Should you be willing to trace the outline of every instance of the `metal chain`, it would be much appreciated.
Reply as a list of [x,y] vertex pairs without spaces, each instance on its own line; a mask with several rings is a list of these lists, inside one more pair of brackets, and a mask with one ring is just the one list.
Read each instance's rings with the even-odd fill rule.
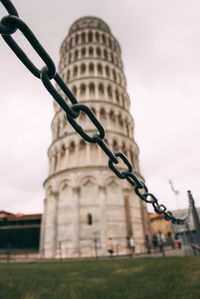
[[[33,75],[40,79],[47,90],[66,113],[67,118],[69,122],[75,130],[82,138],[91,143],[97,143],[109,158],[108,165],[118,178],[127,180],[134,188],[135,192],[139,197],[139,198],[147,203],[152,204],[155,212],[159,214],[164,214],[165,219],[171,221],[176,224],[183,224],[187,222],[190,216],[191,204],[188,209],[188,215],[183,218],[175,218],[171,212],[162,204],[158,204],[158,200],[152,193],[148,193],[148,189],[144,182],[137,177],[132,171],[132,166],[125,155],[121,152],[113,153],[104,140],[105,130],[92,111],[88,106],[79,103],[56,71],[55,64],[28,26],[20,19],[17,11],[10,0],[0,0],[3,5],[9,14],[1,19],[0,24],[0,33],[5,41],[21,61],[29,70]],[[18,28],[21,31],[44,62],[45,66],[40,70],[35,66],[20,47],[11,36]],[[95,126],[99,132],[99,134],[95,133],[90,137],[79,124],[74,120],[79,116],[80,111],[84,112]],[[51,82],[53,78],[55,81],[70,101],[72,105],[70,107],[65,100],[54,87]],[[128,170],[125,171],[121,171],[114,166],[119,163],[119,157],[123,162]]]

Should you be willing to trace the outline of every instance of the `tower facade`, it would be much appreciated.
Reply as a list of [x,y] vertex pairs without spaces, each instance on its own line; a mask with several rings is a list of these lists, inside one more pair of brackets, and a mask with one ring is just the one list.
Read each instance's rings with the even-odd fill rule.
[[[94,255],[96,249],[100,255],[106,255],[108,238],[112,238],[115,250],[119,254],[126,253],[125,242],[127,236],[133,236],[136,244],[136,252],[144,251],[145,238],[148,228],[147,214],[145,205],[139,200],[130,184],[124,180],[119,180],[108,167],[108,158],[101,149],[95,144],[85,142],[73,129],[67,121],[66,115],[56,102],[54,102],[55,115],[52,121],[52,142],[48,150],[49,164],[49,173],[44,185],[46,196],[44,203],[44,211],[41,228],[40,252],[46,258],[61,257],[89,256]],[[93,17],[84,17],[73,23],[66,38],[61,45],[60,52],[59,74],[79,101],[89,106],[106,130],[106,142],[114,152],[122,151],[132,163],[135,173],[141,178],[138,161],[139,149],[134,140],[134,122],[130,112],[130,100],[126,90],[126,80],[123,70],[120,47],[107,24],[99,18]],[[78,119],[79,123],[88,134],[93,134],[95,129],[85,114],[81,113]],[[119,164],[118,169],[122,168],[123,164]],[[63,92],[58,88],[59,94]]]

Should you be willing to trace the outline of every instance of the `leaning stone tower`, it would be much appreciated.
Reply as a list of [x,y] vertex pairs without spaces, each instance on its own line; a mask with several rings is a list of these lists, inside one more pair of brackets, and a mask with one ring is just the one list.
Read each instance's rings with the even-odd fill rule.
[[[107,255],[107,241],[110,236],[113,240],[116,253],[121,254],[126,253],[125,240],[127,236],[133,236],[136,244],[136,252],[144,251],[145,236],[148,232],[148,220],[145,206],[134,193],[132,186],[125,181],[118,179],[108,167],[108,158],[96,144],[86,143],[73,129],[67,121],[65,112],[54,101],[55,114],[52,123],[52,142],[48,150],[49,164],[49,174],[44,183],[46,194],[41,229],[40,251],[43,256],[49,258],[58,257],[93,256],[96,249],[100,255]],[[106,131],[106,141],[113,151],[122,151],[132,163],[136,174],[141,178],[138,162],[139,149],[134,140],[134,122],[130,112],[130,100],[126,90],[126,80],[123,70],[120,47],[107,24],[99,18],[93,17],[84,17],[73,23],[67,36],[62,43],[60,50],[59,74],[80,102],[88,105],[103,125]],[[80,124],[88,134],[94,133],[95,129],[85,114],[81,114],[79,118]],[[119,164],[119,168],[124,166]]]

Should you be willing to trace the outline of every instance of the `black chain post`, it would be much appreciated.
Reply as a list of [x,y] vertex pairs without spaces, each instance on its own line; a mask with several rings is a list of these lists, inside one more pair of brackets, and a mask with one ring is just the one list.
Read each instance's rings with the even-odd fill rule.
[[[51,58],[39,42],[28,26],[20,19],[17,11],[10,0],[0,0],[0,1],[7,11],[8,15],[2,18],[0,22],[0,33],[5,41],[21,61],[29,70],[33,75],[40,79],[45,87],[52,96],[66,113],[69,122],[78,134],[82,136],[82,138],[89,142],[98,144],[109,158],[108,165],[118,178],[127,180],[134,188],[135,192],[139,197],[142,200],[153,205],[155,213],[164,214],[166,220],[170,220],[174,223],[179,224],[187,223],[189,218],[191,202],[188,211],[188,215],[181,219],[175,218],[171,212],[162,204],[158,204],[158,200],[152,193],[148,193],[148,189],[144,182],[135,175],[132,171],[132,166],[127,157],[121,152],[113,153],[104,140],[105,135],[105,131],[102,125],[98,120],[90,108],[85,105],[79,103],[75,97],[57,73],[55,65]],[[16,43],[11,35],[18,29],[21,31],[44,62],[45,63],[44,67],[40,70],[36,67],[26,55],[20,46]],[[83,111],[93,123],[99,133],[94,133],[93,136],[89,136],[75,120],[80,115],[80,111]],[[61,97],[50,81],[54,79],[71,103],[71,106],[68,105],[66,100]],[[119,164],[119,158],[124,162],[125,166],[117,169],[114,164]],[[125,168],[127,171],[120,171]]]

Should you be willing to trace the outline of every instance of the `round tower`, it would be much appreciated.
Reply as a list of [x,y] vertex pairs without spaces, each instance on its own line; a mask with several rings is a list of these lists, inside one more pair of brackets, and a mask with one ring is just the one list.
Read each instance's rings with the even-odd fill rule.
[[[95,254],[96,249],[100,255],[106,255],[108,238],[112,238],[116,253],[121,254],[126,253],[125,242],[127,236],[133,236],[136,244],[136,252],[144,251],[145,236],[147,232],[147,226],[146,207],[135,194],[131,185],[124,181],[118,179],[108,167],[108,158],[101,149],[95,144],[85,142],[73,129],[66,119],[66,115],[56,102],[54,102],[55,113],[52,123],[52,142],[48,150],[49,164],[49,173],[44,185],[46,196],[44,203],[44,211],[41,228],[40,250],[42,255],[49,258],[58,257],[90,256]],[[107,24],[99,18],[93,17],[84,17],[74,22],[62,44],[60,50],[59,74],[76,97],[78,101],[89,106],[106,130],[106,142],[114,152],[121,151],[127,156],[134,168],[134,173],[141,177],[139,169],[138,159],[139,149],[134,140],[134,122],[130,112],[130,100],[126,90],[126,80],[123,70],[120,47]],[[79,123],[89,135],[94,133],[95,129],[85,114],[81,113],[78,119]],[[62,90],[57,89],[62,95]],[[119,164],[119,168],[124,166]]]

